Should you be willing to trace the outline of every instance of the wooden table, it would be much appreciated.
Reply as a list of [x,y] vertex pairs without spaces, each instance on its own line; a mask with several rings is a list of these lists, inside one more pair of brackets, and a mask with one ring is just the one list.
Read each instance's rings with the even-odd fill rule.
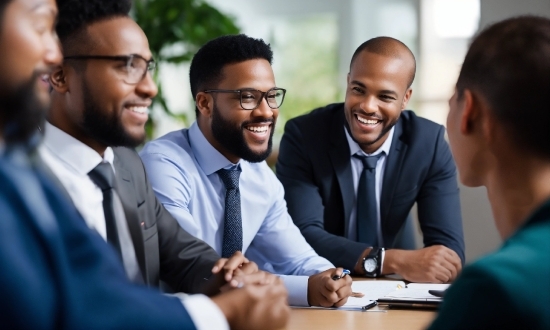
[[[366,312],[322,309],[292,308],[288,325],[285,329],[289,330],[316,329],[340,329],[344,330],[351,329],[409,329],[411,330],[424,329],[433,321],[436,315],[436,311],[424,310],[415,310],[393,309],[377,306]],[[363,278],[354,278],[354,280],[366,280]],[[389,278],[381,278],[386,280]]]
[[[408,329],[412,330],[421,329],[425,329],[435,318],[436,312],[423,310],[398,310],[392,309],[385,312],[370,312],[314,309],[292,308],[289,323],[285,329],[289,330],[308,329],[341,329],[345,330],[350,329]],[[375,307],[371,310],[382,310],[386,308]]]

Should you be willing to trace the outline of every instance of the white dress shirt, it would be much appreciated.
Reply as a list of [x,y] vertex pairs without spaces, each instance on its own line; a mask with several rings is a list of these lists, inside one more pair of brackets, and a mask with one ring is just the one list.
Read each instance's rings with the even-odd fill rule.
[[[46,121],[43,143],[39,147],[38,152],[43,160],[57,177],[69,194],[75,206],[87,223],[88,227],[96,231],[106,240],[106,226],[103,208],[103,194],[100,188],[89,178],[88,173],[102,162],[109,162],[113,167],[114,155],[113,151],[109,146],[102,157],[93,149]],[[192,295],[183,297],[178,295],[182,303],[190,315],[197,329],[229,329],[226,319],[217,305],[208,298],[202,295]]]
[[375,191],[376,197],[378,230],[377,234],[379,245],[384,247],[384,243],[381,230],[380,199],[383,183],[383,178],[386,165],[386,160],[389,154],[390,149],[394,134],[394,126],[390,131],[386,140],[379,149],[370,154],[365,153],[361,148],[357,142],[355,142],[348,132],[344,126],[344,129],[350,149],[350,158],[352,169],[353,184],[355,193],[355,200],[352,208],[346,237],[357,242],[357,209],[356,205],[357,197],[357,192],[359,183],[359,179],[363,170],[363,164],[361,160],[352,156],[356,154],[370,156],[374,156],[383,153],[377,162],[376,166],[375,181]]

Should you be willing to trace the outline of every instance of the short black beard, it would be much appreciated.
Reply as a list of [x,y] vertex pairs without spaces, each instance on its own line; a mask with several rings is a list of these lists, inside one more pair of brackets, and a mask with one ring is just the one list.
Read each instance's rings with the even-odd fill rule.
[[[272,150],[272,141],[275,125],[274,121],[272,119],[252,122],[248,121],[241,125],[240,129],[236,129],[229,121],[223,119],[216,105],[214,105],[212,117],[212,127],[211,127],[214,138],[226,149],[233,154],[242,159],[251,163],[256,163],[264,161],[270,154]],[[261,122],[271,122],[272,124],[268,145],[265,151],[260,153],[256,153],[250,149],[245,140],[243,131],[245,126],[254,123],[258,123]]]
[[2,136],[6,143],[21,143],[28,144],[33,136],[36,136],[39,127],[43,127],[45,121],[46,113],[50,106],[41,103],[36,92],[36,83],[40,73],[34,73],[31,79],[18,87],[11,92],[7,91],[6,96],[0,99],[0,106],[2,110],[0,113],[0,125]]
[[95,102],[86,82],[84,80],[83,85],[83,97],[84,107],[82,129],[86,132],[88,136],[92,138],[96,141],[106,146],[114,147],[121,146],[134,148],[144,142],[145,135],[141,138],[133,138],[125,129],[118,113],[105,114],[101,107]]

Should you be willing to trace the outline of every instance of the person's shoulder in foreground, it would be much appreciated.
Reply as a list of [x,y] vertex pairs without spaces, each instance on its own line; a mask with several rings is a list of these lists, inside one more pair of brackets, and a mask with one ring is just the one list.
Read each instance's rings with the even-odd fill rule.
[[505,242],[500,250],[466,267],[455,283],[449,288],[439,312],[439,318],[431,325],[430,329],[472,329],[476,328],[487,329],[550,329],[550,257],[550,199],[545,204],[527,224]]
[[489,26],[477,35],[469,48],[460,72],[453,97],[449,101],[450,110],[447,119],[449,141],[463,184],[473,187],[486,186],[497,229],[504,242],[498,251],[465,268],[464,272],[448,290],[438,316],[429,329],[550,329],[550,166],[550,113],[548,109],[547,91],[550,84],[550,19],[533,16],[525,16],[507,19]]

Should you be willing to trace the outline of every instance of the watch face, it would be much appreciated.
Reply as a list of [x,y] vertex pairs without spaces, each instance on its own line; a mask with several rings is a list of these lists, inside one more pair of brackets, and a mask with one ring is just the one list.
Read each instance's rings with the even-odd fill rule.
[[377,266],[376,259],[372,258],[370,258],[365,260],[364,265],[365,270],[369,273],[371,273],[375,271]]

